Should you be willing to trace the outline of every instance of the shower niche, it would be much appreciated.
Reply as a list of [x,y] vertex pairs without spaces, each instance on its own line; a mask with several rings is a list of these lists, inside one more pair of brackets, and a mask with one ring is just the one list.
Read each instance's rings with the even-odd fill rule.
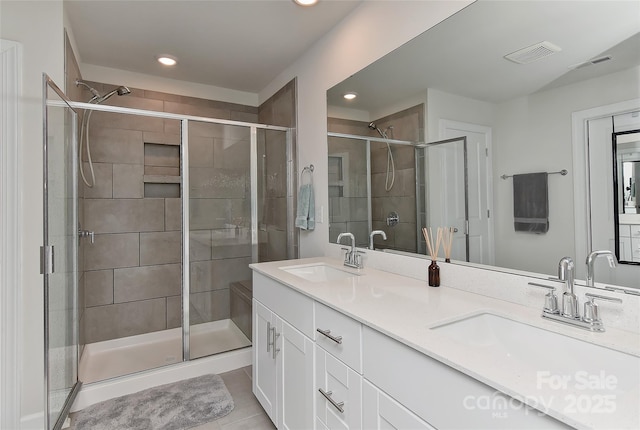
[[180,198],[180,145],[179,141],[174,143],[161,144],[144,142],[144,198]]

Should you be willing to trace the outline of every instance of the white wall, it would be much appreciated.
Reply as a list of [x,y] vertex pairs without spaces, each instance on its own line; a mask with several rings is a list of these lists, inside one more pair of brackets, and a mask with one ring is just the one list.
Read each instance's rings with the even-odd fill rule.
[[294,77],[298,78],[298,169],[313,163],[315,167],[314,178],[317,214],[315,231],[300,234],[300,257],[323,255],[328,245],[328,226],[326,213],[328,206],[327,181],[327,114],[326,91],[339,82],[471,3],[470,1],[392,1],[373,2],[365,1],[318,42],[303,56],[260,92],[260,100],[264,101]]
[[[640,94],[640,69],[637,68],[546,91],[500,104],[497,109],[493,151],[495,222],[496,264],[503,267],[516,267],[525,270],[542,273],[552,273],[561,257],[577,255],[575,247],[574,217],[587,215],[574,211],[573,159],[571,141],[571,113],[577,111],[635,98]],[[515,232],[513,228],[513,206],[512,183],[508,180],[502,180],[499,175],[545,171],[558,171],[564,169],[570,171],[567,176],[549,175],[550,228],[546,235],[534,235]]]
[[21,135],[18,143],[22,148],[22,191],[22,236],[23,240],[22,271],[23,284],[17,287],[21,289],[23,301],[21,312],[22,347],[20,353],[22,368],[18,370],[22,382],[21,399],[21,417],[36,416],[35,425],[42,427],[42,416],[44,395],[43,386],[43,282],[39,270],[39,248],[42,243],[42,96],[42,73],[46,72],[56,82],[63,84],[64,72],[63,10],[62,1],[4,1],[0,3],[0,38],[16,41],[23,45],[23,96],[21,100]]
[[426,130],[427,142],[432,142],[442,139],[439,135],[439,121],[442,119],[492,127],[495,120],[495,105],[493,104],[443,92],[443,91],[432,89],[428,89],[427,94],[427,115]]

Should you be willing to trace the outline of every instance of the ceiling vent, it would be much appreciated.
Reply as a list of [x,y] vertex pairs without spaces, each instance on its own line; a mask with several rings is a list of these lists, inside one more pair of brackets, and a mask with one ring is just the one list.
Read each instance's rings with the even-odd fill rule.
[[504,56],[504,58],[513,62],[520,64],[527,64],[544,58],[561,51],[561,48],[547,41],[544,41],[516,51]]
[[608,55],[596,58],[580,63],[572,65],[567,68],[571,69],[576,69],[599,64],[610,60],[613,58],[609,55]]

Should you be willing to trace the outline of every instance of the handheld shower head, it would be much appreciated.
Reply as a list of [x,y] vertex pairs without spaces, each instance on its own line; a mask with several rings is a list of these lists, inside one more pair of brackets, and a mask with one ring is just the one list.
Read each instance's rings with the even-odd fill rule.
[[103,96],[102,97],[97,90],[90,86],[85,82],[81,80],[76,80],[75,82],[76,86],[81,85],[85,87],[90,91],[93,96],[89,101],[89,103],[94,103],[98,104],[103,102],[115,94],[120,96],[130,94],[131,90],[125,86],[120,86],[108,93]]
[[101,97],[98,98],[97,103],[101,103],[105,101],[115,94],[116,94],[120,96],[126,95],[131,93],[131,91],[128,87],[124,86],[120,86],[115,89]]

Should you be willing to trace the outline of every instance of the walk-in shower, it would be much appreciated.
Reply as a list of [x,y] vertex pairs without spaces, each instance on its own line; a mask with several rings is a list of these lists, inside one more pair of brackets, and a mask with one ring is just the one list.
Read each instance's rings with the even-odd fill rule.
[[[132,391],[202,373],[218,372],[250,364],[252,287],[249,263],[296,257],[296,235],[293,224],[295,182],[294,145],[291,128],[206,117],[220,110],[221,103],[183,97],[179,102],[158,100],[159,92],[146,99],[139,90],[127,100],[128,108],[101,104],[109,97],[128,92],[121,86],[106,92],[100,85],[79,83],[91,93],[91,102],[46,101],[50,109],[71,109],[91,116],[91,129],[86,125],[82,134],[90,138],[95,179],[93,188],[78,180],[77,146],[69,144],[67,152],[59,152],[47,162],[57,181],[62,171],[67,172],[63,202],[69,210],[54,213],[67,227],[68,249],[63,260],[56,253],[56,264],[69,257],[68,285],[76,284],[77,297],[64,308],[71,310],[70,321],[80,359],[76,371],[84,385],[74,405],[76,410],[124,391]],[[245,110],[236,116],[258,118],[258,109],[229,104],[233,108]],[[77,234],[79,224],[91,236]],[[173,112],[203,112],[201,116]],[[48,357],[55,356],[53,344]],[[71,124],[58,131],[72,130]],[[78,135],[83,124],[77,124]]]

